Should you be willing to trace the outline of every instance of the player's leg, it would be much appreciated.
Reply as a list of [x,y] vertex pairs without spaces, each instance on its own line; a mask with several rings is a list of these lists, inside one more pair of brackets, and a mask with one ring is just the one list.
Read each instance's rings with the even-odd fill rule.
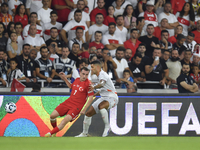
[[57,124],[56,119],[59,115],[60,116],[58,112],[56,111],[58,110],[55,110],[51,113],[50,117],[50,121],[53,128],[57,127]]

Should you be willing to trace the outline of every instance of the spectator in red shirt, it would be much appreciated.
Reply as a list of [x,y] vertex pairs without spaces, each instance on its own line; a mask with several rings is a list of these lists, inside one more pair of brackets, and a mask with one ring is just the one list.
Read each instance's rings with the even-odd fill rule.
[[105,3],[104,0],[97,0],[97,7],[95,9],[94,8],[90,14],[91,25],[95,24],[97,22],[95,20],[96,14],[100,13],[103,14],[104,18],[106,18],[107,14],[107,13],[104,7]]
[[138,30],[136,29],[131,29],[131,38],[128,40],[124,42],[124,47],[127,49],[131,49],[132,51],[132,57],[131,58],[134,56],[139,45],[141,43],[138,39]]
[[175,29],[175,35],[170,37],[168,40],[168,42],[172,43],[172,44],[176,43],[177,39],[176,41],[176,38],[178,34],[182,34],[183,30],[183,26],[182,25],[178,25]]
[[95,41],[94,41],[89,44],[89,48],[94,47],[96,47],[96,49],[103,49],[104,47],[104,46],[101,42],[102,36],[102,32],[100,31],[96,31],[95,34]]
[[175,16],[176,13],[181,11],[185,3],[186,3],[185,0],[171,0],[172,7],[172,11],[171,14],[172,12]]
[[67,23],[68,19],[68,16],[71,10],[71,9],[76,8],[76,6],[73,2],[73,0],[53,0],[52,3],[52,8],[53,8],[57,11],[58,15],[58,19],[57,21],[63,24],[63,26]]
[[77,55],[82,57],[80,58],[86,58],[88,60],[90,55],[89,52],[89,47],[88,43],[83,43],[82,46],[82,53]]
[[108,16],[105,17],[107,18],[105,18],[103,23],[108,26],[110,22],[111,23],[112,22],[117,23],[115,21],[114,14],[115,10],[114,5],[113,7],[112,5],[108,7]]
[[196,41],[199,45],[200,43],[200,20],[198,20],[197,23],[197,30],[193,31],[193,32],[195,35],[194,41]]
[[25,5],[24,4],[20,4],[17,8],[16,10],[16,14],[14,18],[14,22],[16,23],[17,22],[21,22],[23,27],[24,28],[28,23],[28,17],[25,13]]

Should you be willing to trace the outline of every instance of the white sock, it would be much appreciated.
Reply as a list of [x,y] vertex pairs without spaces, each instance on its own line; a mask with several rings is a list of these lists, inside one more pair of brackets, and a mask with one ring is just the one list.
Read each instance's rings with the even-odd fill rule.
[[89,126],[91,125],[91,121],[92,117],[88,117],[85,115],[83,123],[83,132],[84,134],[88,134]]
[[104,108],[100,110],[101,115],[103,120],[105,124],[105,128],[108,127],[109,127],[108,113],[106,109]]

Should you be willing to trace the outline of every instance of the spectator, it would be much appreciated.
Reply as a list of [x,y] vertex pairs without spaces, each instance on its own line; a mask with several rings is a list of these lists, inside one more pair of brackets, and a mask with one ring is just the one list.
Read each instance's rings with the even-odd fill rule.
[[124,58],[126,59],[127,63],[129,63],[132,57],[132,50],[130,49],[126,49],[125,51]]
[[[191,50],[187,49],[184,51],[184,58],[180,61],[182,66],[184,65],[182,64],[189,64],[190,68],[192,65],[190,61],[191,57],[192,57],[192,53]],[[192,71],[192,70],[191,69],[191,71]]]
[[79,66],[79,63],[80,57],[78,57],[78,53],[80,52],[80,47],[79,43],[75,42],[76,43],[73,43],[72,47],[72,51],[71,49],[69,56],[68,54],[68,58],[75,61],[77,66]]
[[183,64],[182,72],[180,76],[177,78],[177,82],[178,88],[179,93],[194,93],[198,91],[198,87],[193,78],[189,76],[190,68],[189,64]]
[[30,50],[30,57],[31,59],[35,60],[37,56],[37,50],[33,48],[33,49]]
[[169,61],[169,59],[171,55],[171,49],[169,50],[164,49],[162,54],[162,58],[165,62]]
[[[15,27],[15,23],[13,22],[9,22],[8,26],[7,27],[7,36],[9,37],[11,33],[11,32],[15,32],[15,28],[13,27]],[[5,35],[6,37],[6,34]]]
[[188,35],[188,31],[190,31],[194,28],[195,24],[194,25],[195,18],[194,11],[191,3],[187,2],[188,3],[185,3],[181,11],[176,13],[177,20],[179,21],[179,24],[183,26],[183,35],[186,36]]
[[14,18],[14,21],[15,23],[20,22],[22,24],[23,28],[28,24],[28,17],[25,13],[25,5],[24,4],[20,4],[17,8],[16,10],[16,14]]
[[50,14],[51,21],[43,24],[44,39],[46,41],[51,38],[51,28],[56,28],[58,33],[56,39],[59,40],[59,34],[62,29],[62,24],[58,22],[57,21],[58,18],[57,13],[56,11],[51,11]]
[[90,54],[96,54],[97,52],[97,48],[94,46],[92,46],[89,51]]
[[123,47],[118,47],[116,51],[116,56],[113,60],[116,64],[117,66],[116,71],[118,78],[123,78],[123,71],[125,70],[129,70],[128,64],[126,60],[125,61],[124,56],[125,48]]
[[193,54],[192,61],[191,69],[193,69],[193,66],[196,66],[194,65],[199,66],[199,70],[200,68],[200,52],[199,47],[200,47],[197,43],[197,45],[195,45],[195,49]]
[[182,25],[178,25],[175,29],[175,35],[168,38],[168,41],[173,44],[176,43],[176,39],[178,34],[182,34],[183,30],[183,26]]
[[137,14],[139,14],[146,11],[146,6],[147,0],[139,0],[138,3],[138,9],[139,13]]
[[4,50],[2,51],[6,52],[7,43],[7,39],[4,35],[4,33],[5,29],[6,31],[5,26],[1,21],[0,24],[0,50]]
[[88,13],[84,12],[84,9],[86,5],[85,6],[85,1],[83,0],[78,0],[77,4],[77,8],[76,10],[76,8],[72,10],[69,14],[68,19],[68,21],[73,20],[74,20],[74,13],[77,9],[78,9],[82,11],[82,17],[81,21],[86,23],[86,24],[89,29],[90,25],[90,18]]
[[191,33],[194,33],[195,35],[194,41],[196,41],[199,45],[200,43],[200,20],[198,20],[196,26],[197,26],[196,30]]
[[56,42],[52,42],[48,47],[49,53],[48,52],[48,57],[47,58],[51,60],[53,63],[54,59],[59,58],[59,57],[56,53],[57,48],[58,49],[57,43]]
[[131,23],[134,23],[136,26],[136,20],[137,20],[135,16],[134,10],[132,5],[128,4],[124,10],[123,17],[124,15],[124,27],[127,27],[125,28],[130,29]]
[[81,59],[79,63],[78,68],[74,68],[72,72],[72,76],[71,80],[72,84],[74,82],[76,78],[80,77],[80,69],[84,67],[86,67],[86,62],[87,64],[86,59]]
[[41,90],[41,86],[40,85],[35,83],[32,87],[32,91],[30,92],[40,92]]
[[126,40],[127,35],[128,31],[127,28],[124,27],[124,19],[123,15],[118,15],[116,18],[116,24],[117,22],[116,27],[115,35],[120,38],[122,42],[125,42]]
[[[154,32],[153,35],[159,39],[160,41],[161,39],[161,33],[164,29],[165,31],[168,24],[168,20],[165,18],[161,20],[160,26],[158,26],[154,28]],[[168,34],[168,36],[169,36],[169,35]]]
[[11,32],[10,37],[11,41],[12,42],[8,44],[7,47],[8,54],[9,58],[13,58],[17,56],[17,55],[21,55],[22,51],[22,45],[18,44],[17,41],[17,36],[16,32]]
[[55,71],[52,61],[47,58],[48,56],[48,51],[47,47],[43,46],[40,48],[40,52],[42,57],[35,61],[35,69],[37,77],[39,77],[39,79],[43,79],[47,81],[49,83],[47,84],[46,82],[45,85],[46,86],[53,81],[51,80],[53,79],[55,75]]
[[103,23],[104,19],[102,14],[97,14],[95,20],[96,18],[96,24],[93,25],[89,27],[89,35],[88,42],[91,42],[89,41],[93,42],[95,39],[95,32],[97,31],[101,31],[103,35],[104,34],[108,31],[108,26],[104,25]]
[[8,2],[9,10],[9,14],[14,17],[16,13],[16,10],[17,6],[20,6],[18,5],[23,4],[21,1],[17,0],[9,0]]
[[8,13],[8,4],[7,3],[3,3],[2,2],[1,7],[0,22],[1,22],[7,27],[10,21],[11,23],[13,20],[12,16]]
[[79,57],[84,58],[88,60],[90,55],[89,52],[89,47],[88,43],[83,43],[82,46],[82,52],[77,56],[81,56]]
[[172,12],[175,16],[176,13],[181,11],[184,6],[185,2],[186,4],[185,0],[175,0],[177,1],[172,0],[170,1],[172,5],[172,7],[171,14]]
[[173,43],[168,42],[169,34],[170,33],[166,30],[162,30],[161,32],[161,36],[160,45],[161,49],[169,50],[170,49],[171,50],[173,45],[171,44]]
[[84,31],[82,27],[77,27],[76,30],[76,37],[70,40],[69,43],[69,48],[71,51],[72,47],[72,46],[74,42],[79,43],[80,47],[80,50],[82,48],[82,44],[85,43],[84,38],[83,40],[83,35]]
[[97,49],[97,51],[96,55],[98,60],[101,60],[102,58],[102,49]]
[[40,37],[36,35],[37,31],[36,26],[32,24],[31,24],[29,28],[29,33],[31,34],[27,36],[29,37],[25,38],[24,43],[24,44],[28,44],[31,45],[31,49],[35,48],[38,52],[37,54],[37,58],[36,59],[40,58],[41,57],[40,52],[40,48],[47,45],[45,43],[43,39],[43,38]]
[[[142,36],[146,34],[144,33],[147,32],[143,30],[145,23],[144,17],[138,17],[136,22],[137,26],[135,27],[139,30],[139,34]],[[129,31],[130,31],[130,30],[129,29]]]
[[136,85],[132,83],[133,84],[129,84],[127,87],[127,93],[136,93],[137,91],[137,86]]
[[[165,85],[166,80],[168,77],[169,71],[165,62],[161,57],[160,59],[161,55],[161,49],[154,49],[152,57],[150,57],[148,61],[147,61],[145,66],[146,80],[149,81],[157,81],[161,84],[160,85],[158,84],[152,85],[154,84],[150,85],[149,84],[150,88],[164,88],[164,83]],[[163,78],[163,74],[164,72],[164,76]]]
[[142,36],[139,38],[139,42],[140,40],[141,42],[146,44],[146,47],[147,51],[145,53],[146,56],[151,57],[152,57],[152,54],[154,50],[154,48],[158,48],[159,46],[159,42],[158,38],[157,38],[153,36],[154,28],[153,24],[149,24],[147,27],[147,34],[146,36]]
[[55,72],[55,77],[53,78],[58,79],[60,79],[60,75],[59,74],[60,72],[64,72],[67,78],[71,78],[72,76],[72,71],[74,67],[74,69],[76,68],[75,63],[75,61],[68,58],[68,56],[70,53],[69,49],[67,48],[69,47],[63,47],[62,50],[62,57],[58,58],[55,59],[53,63],[54,64]]
[[[76,34],[76,28],[78,27],[82,27],[84,31],[83,34],[83,40],[86,41],[88,40],[88,30],[87,26],[85,22],[81,22],[82,16],[82,11],[80,10],[76,10],[74,14],[74,20],[69,21],[64,27],[61,31],[60,33],[62,37],[62,38],[66,44],[67,42],[76,37],[75,32]],[[68,38],[66,37],[66,33],[68,34]]]
[[185,36],[181,34],[178,34],[176,38],[177,42],[176,40],[176,43],[173,44],[173,49],[179,50],[178,51],[181,59],[183,59],[183,53],[182,55],[183,51],[187,48],[182,44],[185,42]]
[[87,68],[91,70],[91,62],[92,62],[96,60],[97,60],[97,58],[96,54],[90,54],[89,57],[89,64]]
[[134,81],[133,78],[132,78],[129,70],[124,70],[123,73],[123,78],[120,78],[120,79],[123,83],[121,87],[123,89],[125,89],[129,86],[127,85],[133,84]]
[[124,11],[125,10],[121,7],[122,3],[122,0],[116,0],[116,3],[114,15],[116,18],[118,15],[122,15]]
[[36,12],[40,9],[42,8],[43,4],[42,5],[42,0],[36,0],[38,1],[32,0],[26,0],[26,11],[28,16],[30,17],[30,16],[32,12]]
[[176,28],[179,24],[178,20],[177,19],[174,14],[171,13],[172,7],[171,3],[167,2],[166,4],[165,2],[164,8],[164,12],[159,13],[158,20],[158,21],[160,24],[163,18],[164,20],[164,18],[168,20],[168,25],[167,23],[166,29],[169,33],[170,36],[174,36],[174,28]]
[[123,46],[123,43],[120,39],[120,38],[115,35],[116,28],[116,24],[114,23],[110,23],[109,26],[109,32],[103,36],[102,43],[102,45],[103,43],[105,47],[110,50],[110,53],[112,57],[114,57],[116,52],[116,50],[119,46]]
[[7,84],[7,71],[9,67],[8,62],[3,59],[4,57],[4,51],[2,50],[0,50],[0,83],[4,86],[8,85]]
[[145,43],[140,43],[138,48],[138,52],[142,55],[142,63],[145,64],[146,64],[147,60],[148,62],[149,57],[145,55],[146,50],[146,46]]
[[194,80],[195,82],[199,87],[200,80],[199,67],[196,65],[194,65],[192,70],[192,74],[191,72],[190,75]]
[[14,58],[13,57],[10,61],[10,67],[7,72],[8,80],[7,79],[9,87],[11,87],[11,86],[13,79],[17,79],[18,81],[23,80],[27,79],[26,78],[25,76],[21,71],[21,70],[17,68],[17,64],[18,66],[16,59]]
[[96,23],[95,18],[98,13],[104,14],[103,15],[105,19],[107,15],[107,13],[104,7],[105,3],[105,1],[103,0],[97,0],[97,7],[92,10],[90,14],[91,25],[95,24]]
[[194,52],[194,48],[197,43],[194,41],[195,35],[194,33],[190,32],[189,32],[187,37],[183,45],[188,49],[189,49],[193,52],[192,53]]
[[112,5],[108,7],[108,15],[104,18],[104,22],[103,22],[106,26],[110,25],[108,24],[112,22],[116,23],[115,20],[114,14],[115,10],[114,6]]
[[20,69],[25,76],[26,78],[25,77],[26,82],[26,86],[31,86],[33,85],[28,83],[32,82],[36,83],[37,80],[36,79],[35,67],[34,60],[30,58],[29,53],[30,55],[30,45],[28,44],[24,44],[23,47],[22,54],[18,56],[16,56],[17,63],[17,65],[18,63],[17,68]]
[[33,12],[30,14],[30,19],[29,17],[30,21],[30,24],[26,25],[23,30],[23,37],[25,38],[29,35],[29,31],[30,25],[35,25],[37,30],[36,33],[36,34],[38,37],[42,37],[43,35],[42,29],[43,31],[42,27],[36,24],[38,17],[37,13]]
[[165,0],[158,0],[155,5],[155,10],[154,10],[157,15],[158,15],[164,11],[164,7],[163,7],[165,3]]
[[144,17],[145,21],[145,25],[144,25],[143,29],[145,32],[148,25],[149,24],[153,24],[154,27],[158,26],[158,24],[157,15],[153,12],[154,8],[154,2],[152,1],[147,1],[146,6],[147,11],[146,9],[146,11],[139,14],[139,17]]
[[131,38],[128,40],[124,42],[124,47],[127,49],[131,49],[132,50],[132,54],[131,58],[135,55],[136,51],[136,50],[141,42],[138,40],[138,30],[136,29],[131,29]]
[[75,5],[72,1],[68,0],[52,0],[52,8],[54,8],[54,9],[58,14],[58,19],[57,21],[61,23],[62,23],[63,26],[67,24],[66,23],[68,22],[68,16],[71,10],[72,9],[76,8],[76,3]]
[[136,53],[133,58],[132,58],[130,63],[128,63],[129,69],[130,67],[131,73],[132,73],[134,78],[134,82],[136,83],[137,81],[144,82],[146,81],[144,66],[144,64],[142,62],[142,55],[140,53]]
[[[121,6],[124,11],[125,9],[127,6],[127,5],[131,5],[131,3],[129,1],[125,0],[121,0]],[[116,5],[117,1],[118,0],[115,0],[112,4],[112,6],[116,7],[117,3]]]
[[94,34],[94,36],[95,40],[89,44],[89,48],[94,47],[97,49],[103,49],[104,47],[104,46],[101,42],[102,38],[102,34],[103,35],[101,31],[96,31]]
[[192,4],[194,11],[195,15],[197,15],[199,8],[200,4],[199,4],[198,0],[190,0],[190,1]]

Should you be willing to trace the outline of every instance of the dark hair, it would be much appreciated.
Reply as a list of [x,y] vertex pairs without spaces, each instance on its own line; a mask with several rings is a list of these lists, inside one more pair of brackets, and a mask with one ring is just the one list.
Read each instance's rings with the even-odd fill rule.
[[193,65],[193,70],[194,68],[194,67],[198,67],[199,69],[199,66],[197,65]]
[[[107,14],[109,14],[108,11],[109,8],[112,7],[113,7],[114,11],[115,9],[116,8],[112,5],[110,5],[107,10]],[[113,15],[113,17],[114,17],[114,16]]]
[[143,17],[138,17],[136,21],[137,26],[138,24],[138,23],[142,21],[142,20],[146,18]]
[[164,52],[168,52],[171,53],[171,50],[169,49],[162,49],[162,53],[164,54]]
[[87,59],[81,58],[83,59],[79,60],[79,65],[83,63],[88,64]]
[[124,20],[124,16],[122,15],[118,15],[115,20],[116,20],[120,17],[123,17]]
[[30,48],[30,44],[23,44],[23,48],[22,48],[23,50],[25,46],[29,46]]
[[89,44],[87,43],[83,43],[82,45],[82,49],[83,48],[86,50],[90,49],[89,48]]
[[16,57],[12,58],[11,58],[9,62],[13,61],[18,64],[17,59],[16,61]]
[[195,21],[195,17],[194,10],[192,4],[193,3],[187,2],[186,2],[183,7],[181,11],[180,10],[180,15],[179,15],[182,19],[183,17],[183,16],[185,12],[184,13],[184,8],[186,5],[187,4],[191,5],[190,6],[190,9],[188,13],[189,13],[189,18],[191,21]]
[[0,49],[0,52],[6,52],[2,49]]
[[130,74],[130,71],[126,69],[123,71],[123,74],[127,72],[128,73]]
[[158,50],[162,51],[161,48],[154,48],[154,50]]
[[54,29],[58,30],[57,31],[59,30],[55,27],[53,27],[50,29],[50,32]]
[[94,57],[97,57],[96,54],[90,54],[89,57],[90,62]]
[[110,26],[114,25],[116,28],[116,24],[114,22],[110,22],[108,26],[110,27]]
[[43,49],[47,49],[47,50],[49,49],[45,46],[42,46],[40,49],[40,53],[42,50]]
[[134,28],[130,30],[130,33],[134,32],[132,31],[137,31],[138,33],[138,29]]
[[163,5],[166,6],[168,4],[173,5],[169,2],[167,2]]
[[79,45],[79,49],[80,48],[80,44],[78,42],[74,42],[72,45],[73,48],[73,45],[76,45],[74,44]]
[[150,24],[147,25],[147,28],[149,26],[153,26],[154,28],[154,25],[150,23]]
[[102,13],[97,13],[95,17],[98,15],[102,15],[104,17]]
[[106,50],[110,50],[108,48],[104,48],[103,47],[102,52]]
[[195,36],[195,34],[191,32],[190,33],[189,31],[188,36],[190,36],[194,38]]
[[168,33],[168,34],[170,33],[166,30],[162,30],[161,33],[162,36],[162,33]]
[[182,67],[184,65],[189,65],[190,67],[190,64],[188,63],[183,63]]
[[97,65],[101,66],[101,62],[97,60],[93,61],[92,60],[91,64],[96,65]]
[[4,7],[4,5],[8,7],[8,4],[4,2],[4,3],[1,4],[1,7]]
[[14,26],[15,29],[17,25],[20,25],[22,28],[23,26],[21,22],[16,22],[15,24],[15,28]]
[[133,10],[132,16],[135,16],[134,9],[132,5],[130,4],[128,4],[125,8],[123,14],[123,16],[126,16],[127,15],[127,11],[126,13],[128,7],[131,6]]
[[81,13],[82,15],[82,11],[78,9],[74,12],[74,16],[76,13]]
[[31,14],[30,12],[30,17],[35,14],[38,18],[38,14],[36,12],[32,12]]
[[[17,6],[16,10],[16,14],[19,15],[19,11],[21,7],[22,6],[26,7],[25,6],[24,4],[21,4]],[[24,12],[24,14],[25,14],[25,13]]]
[[4,30],[2,34],[5,34],[6,32],[6,28],[3,22],[0,22],[0,25],[2,25],[4,29]]
[[143,46],[145,46],[146,49],[146,44],[144,43],[140,43],[138,47]]
[[17,33],[15,32],[10,32],[9,35],[10,38],[11,34],[16,34],[17,36]]
[[116,54],[118,51],[122,51],[125,52],[126,49],[124,47],[120,46],[116,49]]
[[50,12],[50,15],[54,14],[59,15],[56,13],[58,12],[54,10]]
[[39,92],[41,89],[41,85],[36,83],[34,83],[32,87],[33,90],[30,92]]
[[86,67],[82,67],[80,70],[80,71],[84,70],[87,71],[91,71]]
[[83,28],[81,27],[77,27],[76,30],[77,33],[77,30],[82,30],[83,32]]
[[192,53],[192,50],[190,49],[185,49],[184,52],[188,52]]
[[141,53],[136,53],[133,58],[137,58],[136,57],[142,58],[142,57]]
[[104,34],[100,31],[96,31],[95,34],[96,36],[96,33],[100,33],[102,35]]
[[13,22],[9,22],[8,26],[7,27],[7,31],[10,38],[10,35],[12,31],[10,31],[10,29],[11,25],[15,24],[14,25],[16,24]]

